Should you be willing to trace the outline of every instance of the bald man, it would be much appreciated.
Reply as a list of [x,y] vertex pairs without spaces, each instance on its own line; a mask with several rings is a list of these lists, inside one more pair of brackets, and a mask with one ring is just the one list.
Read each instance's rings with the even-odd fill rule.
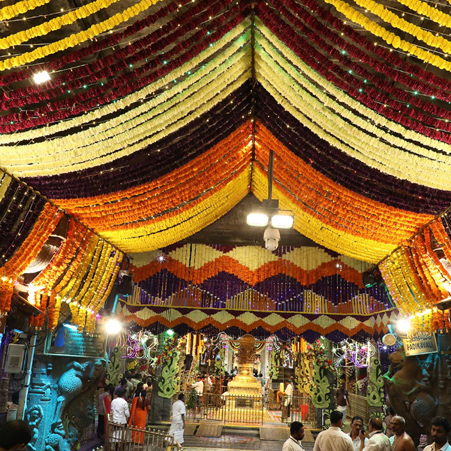
[[362,431],[360,431],[361,446],[360,449],[362,451],[391,451],[391,446],[389,438],[384,434],[383,429],[383,423],[381,418],[375,418],[370,419],[368,426],[369,438],[365,444],[365,437]]
[[395,435],[389,439],[392,445],[391,451],[415,451],[415,447],[414,443],[412,439],[405,431],[405,419],[400,416],[394,416],[392,420],[392,430]]

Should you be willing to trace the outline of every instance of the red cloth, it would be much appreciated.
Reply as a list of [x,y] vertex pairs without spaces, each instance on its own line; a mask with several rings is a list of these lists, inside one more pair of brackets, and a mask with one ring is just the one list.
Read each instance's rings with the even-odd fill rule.
[[108,418],[108,414],[111,413],[111,399],[109,394],[103,398],[104,408],[104,416],[105,426],[105,430],[106,432]]

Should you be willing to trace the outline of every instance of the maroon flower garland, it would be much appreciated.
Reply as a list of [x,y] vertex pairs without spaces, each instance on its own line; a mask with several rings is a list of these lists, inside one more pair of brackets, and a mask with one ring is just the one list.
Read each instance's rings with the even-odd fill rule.
[[[170,53],[163,55],[158,55],[151,63],[141,66],[129,74],[121,76],[109,83],[91,90],[89,94],[83,93],[77,96],[77,100],[74,104],[72,99],[66,99],[29,112],[14,113],[0,118],[0,133],[9,133],[51,123],[62,120],[111,102],[147,85],[178,67],[196,56],[211,44],[215,42],[241,22],[247,16],[245,11],[238,14],[211,34],[205,29],[199,30],[196,36],[192,36],[185,44],[181,43],[171,49]],[[187,44],[198,41],[203,36],[204,40],[180,56],[170,61],[171,56],[181,52]],[[155,67],[155,63],[159,66],[150,74],[140,78],[139,77],[147,72],[150,67]],[[56,108],[55,112],[43,116],[44,112]],[[224,16],[217,19],[221,24],[224,20]],[[30,117],[38,114],[39,117]]]

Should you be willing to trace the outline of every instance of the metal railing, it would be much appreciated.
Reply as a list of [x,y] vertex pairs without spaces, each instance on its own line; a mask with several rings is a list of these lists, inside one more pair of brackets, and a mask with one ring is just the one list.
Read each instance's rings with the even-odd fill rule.
[[181,449],[181,445],[174,443],[174,437],[167,434],[167,433],[154,430],[131,427],[125,424],[116,424],[108,421],[107,425],[105,438],[104,451],[171,451]]
[[313,404],[311,397],[309,395],[300,393],[302,394],[294,394],[292,397],[291,403],[289,407],[285,406],[285,396],[283,401],[280,402],[281,406],[282,418],[282,423],[290,423],[294,421],[302,422],[304,426],[309,427],[316,427],[316,409]]
[[[197,421],[206,420],[217,421],[225,423],[250,424],[263,424],[264,416],[265,404],[263,396],[249,396],[245,395],[217,394],[204,393],[201,397],[196,395],[195,405],[193,406],[187,401],[187,421]],[[185,393],[185,399],[189,401],[190,393]]]

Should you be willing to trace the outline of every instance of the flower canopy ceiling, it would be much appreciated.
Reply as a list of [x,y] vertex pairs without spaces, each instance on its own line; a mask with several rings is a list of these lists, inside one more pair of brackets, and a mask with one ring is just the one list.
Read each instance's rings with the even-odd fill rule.
[[[133,253],[162,248],[198,232],[228,212],[251,191],[260,201],[267,197],[269,152],[275,151],[273,197],[278,199],[282,208],[294,211],[296,229],[313,241],[343,255],[374,263],[382,260],[451,204],[451,113],[450,104],[451,4],[445,1],[304,0],[201,0],[156,1],[94,0],[79,6],[55,0],[2,1],[0,5],[0,104],[0,166],[124,252]],[[32,76],[46,69],[51,80],[37,85]],[[9,179],[0,186],[0,199],[8,195],[12,186]]]

